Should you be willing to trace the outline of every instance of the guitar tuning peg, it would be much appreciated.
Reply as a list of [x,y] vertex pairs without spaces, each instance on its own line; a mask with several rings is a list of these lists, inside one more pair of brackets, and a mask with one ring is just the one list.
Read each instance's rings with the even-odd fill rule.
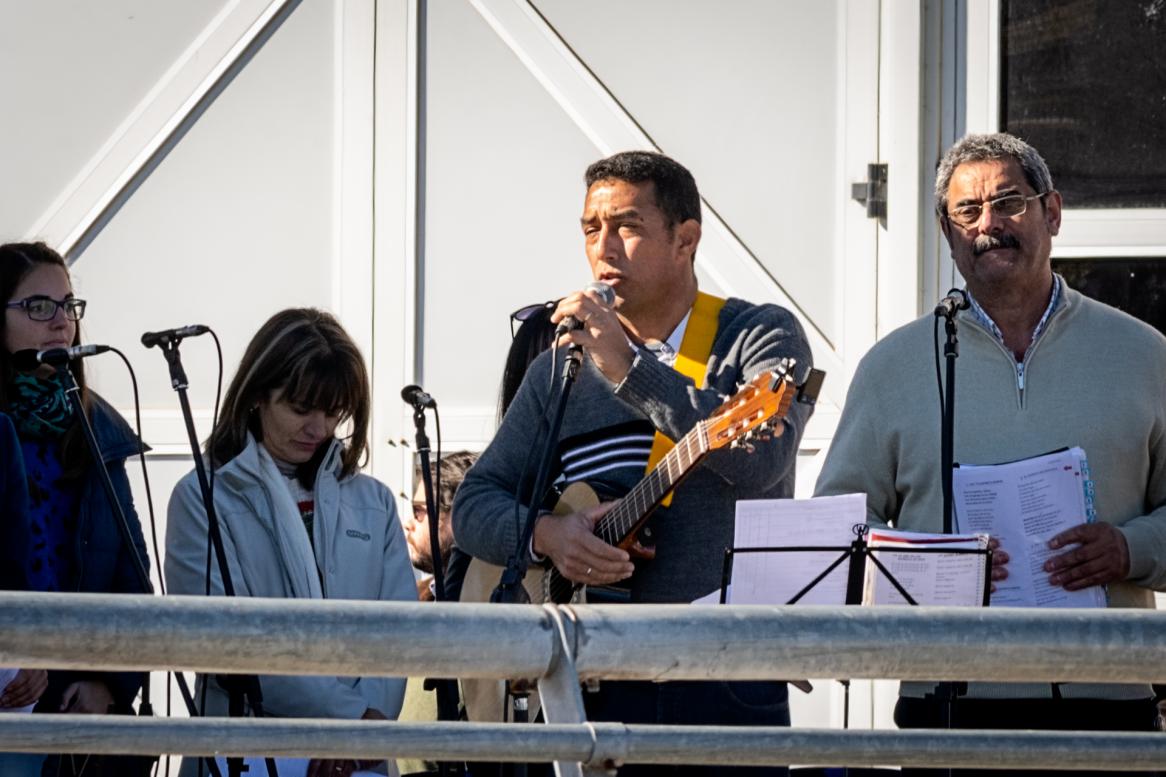
[[755,447],[751,442],[745,442],[742,446],[748,453],[752,453],[755,451]]

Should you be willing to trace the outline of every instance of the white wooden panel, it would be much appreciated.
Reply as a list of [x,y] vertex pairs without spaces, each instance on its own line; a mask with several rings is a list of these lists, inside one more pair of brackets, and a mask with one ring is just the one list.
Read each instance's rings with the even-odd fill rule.
[[[328,0],[306,1],[148,180],[72,268],[79,293],[92,301],[85,323],[88,341],[115,344],[127,352],[137,369],[145,408],[153,412],[154,427],[146,429],[147,441],[166,450],[180,450],[185,441],[163,358],[155,351],[146,352],[137,341],[143,331],[198,322],[213,326],[222,336],[227,382],[256,328],[275,311],[293,305],[329,306],[332,302],[334,252],[332,199],[335,177],[333,153],[333,8]],[[206,337],[186,342],[183,352],[195,407],[205,411],[213,404],[216,370],[213,344]],[[88,361],[96,387],[121,409],[132,406],[128,383],[117,361],[108,356]]]
[[112,137],[118,134],[131,114],[150,95],[187,48],[224,8],[241,2],[220,0],[103,0],[99,4],[82,0],[0,0],[0,100],[7,118],[0,126],[0,167],[8,181],[20,181],[20,185],[0,188],[0,240],[35,236],[60,237],[45,228],[45,215],[55,210],[63,193],[75,187]]
[[427,153],[423,347],[425,388],[442,402],[446,448],[483,443],[481,419],[493,420],[504,357],[511,341],[507,314],[523,305],[565,295],[591,281],[578,220],[585,193],[582,176],[585,166],[602,155],[492,28],[467,2],[429,3]]
[[836,137],[847,107],[836,98],[845,81],[845,1],[806,3],[795,0],[703,0],[696,2],[594,0],[585,4],[565,0],[533,0],[538,9],[661,150],[683,161],[693,172],[705,198],[829,342],[840,339],[841,307],[837,288],[842,275],[841,238],[834,229],[834,210],[845,204],[848,190],[839,185],[838,173],[845,150]]

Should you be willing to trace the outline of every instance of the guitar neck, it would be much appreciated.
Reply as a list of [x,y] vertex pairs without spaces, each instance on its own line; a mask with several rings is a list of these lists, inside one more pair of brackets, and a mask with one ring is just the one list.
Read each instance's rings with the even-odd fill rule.
[[671,489],[675,487],[709,451],[705,421],[700,422],[666,454],[652,471],[644,478],[597,524],[596,534],[610,544],[617,545],[634,532],[651,511]]

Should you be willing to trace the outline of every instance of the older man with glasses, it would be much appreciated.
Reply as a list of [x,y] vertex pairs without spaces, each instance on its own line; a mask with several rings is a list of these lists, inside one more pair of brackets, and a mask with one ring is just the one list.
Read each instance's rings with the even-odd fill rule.
[[[960,346],[955,429],[955,461],[967,464],[997,464],[1072,446],[1084,448],[1095,485],[1097,521],[1070,528],[1049,540],[1052,555],[1043,568],[1050,584],[1072,591],[1105,584],[1111,606],[1154,608],[1154,593],[1166,584],[1166,337],[1130,316],[1078,294],[1050,269],[1051,242],[1061,229],[1062,201],[1044,161],[1034,147],[1006,133],[966,136],[947,152],[938,166],[935,196],[938,219],[966,287],[968,308],[957,313]],[[913,531],[941,532],[943,521],[939,407],[932,315],[927,315],[887,336],[862,359],[817,486],[817,494],[866,493],[869,522]],[[1150,686],[1085,683],[973,683],[950,705],[951,725],[962,728],[1029,728],[1151,730],[1157,722]],[[930,683],[903,683],[896,712],[896,723],[905,728],[941,727],[949,708]]]

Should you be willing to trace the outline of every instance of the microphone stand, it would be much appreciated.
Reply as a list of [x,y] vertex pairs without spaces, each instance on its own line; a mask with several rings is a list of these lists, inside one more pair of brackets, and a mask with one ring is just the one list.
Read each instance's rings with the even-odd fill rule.
[[[535,525],[540,516],[542,497],[548,486],[552,460],[565,414],[566,406],[581,363],[582,347],[571,343],[566,352],[561,379],[561,387],[550,427],[544,443],[522,532],[514,553],[509,559],[498,585],[492,593],[490,601],[497,603],[529,603],[530,599],[522,583],[529,567],[531,542]],[[515,699],[515,722],[527,722],[528,700],[531,683],[521,680],[507,683],[507,693]],[[525,777],[527,773],[526,763],[510,764],[510,777]]]
[[[80,397],[80,388],[66,361],[58,366],[57,370],[65,386],[65,391],[75,415],[79,420],[96,471],[113,513],[122,544],[132,560],[135,574],[142,593],[150,595],[154,592],[147,569],[135,545],[126,514],[116,495],[112,481],[98,442]],[[154,715],[150,700],[150,672],[143,672],[141,715]]]
[[573,344],[568,347],[564,361],[560,392],[548,434],[545,440],[539,466],[531,492],[531,497],[521,535],[514,553],[508,560],[506,568],[491,596],[490,602],[501,603],[526,603],[530,601],[522,583],[530,563],[529,551],[535,525],[540,514],[542,496],[546,491],[550,474],[550,464],[558,441],[558,437],[565,414],[566,406],[581,363],[582,350],[580,346]]
[[953,530],[953,487],[955,396],[955,367],[959,352],[955,308],[941,314],[944,319],[946,338],[943,352],[945,359],[945,391],[941,432],[941,461],[943,508],[943,533],[950,534]]
[[[953,533],[953,479],[954,457],[955,387],[955,369],[959,351],[956,317],[958,310],[968,308],[966,297],[962,304],[936,311],[936,315],[943,317],[946,337],[943,353],[945,358],[945,378],[943,410],[941,429],[941,464],[943,507],[943,534]],[[952,729],[954,706],[957,698],[968,689],[966,682],[940,682],[936,689],[938,698],[945,702],[942,709],[942,723],[944,729]],[[948,776],[952,773],[949,767]]]
[[[430,544],[433,562],[435,597],[436,602],[447,602],[444,568],[439,539],[439,513],[431,469],[431,445],[425,430],[424,403],[415,400],[410,402],[414,409],[413,419],[416,431],[415,438],[426,502]],[[432,685],[437,697],[438,720],[455,722],[458,718],[456,681],[451,679],[435,679],[424,684],[428,688]],[[438,766],[439,774],[443,777],[452,773],[462,774],[463,770],[453,763],[439,762]]]
[[[218,518],[214,505],[203,458],[200,451],[187,391],[189,385],[178,350],[182,337],[176,336],[157,343],[168,363],[172,387],[178,396],[192,453],[203,502],[208,518],[208,532],[220,573],[225,597],[236,596],[222,540]],[[248,704],[256,717],[263,717],[262,694],[257,675],[217,675],[217,681],[228,693],[228,717],[244,717]],[[228,757],[227,761],[229,777],[240,777],[246,768],[241,757]],[[279,777],[274,761],[271,757],[265,759],[269,777]],[[213,759],[206,759],[212,771],[218,773]]]

